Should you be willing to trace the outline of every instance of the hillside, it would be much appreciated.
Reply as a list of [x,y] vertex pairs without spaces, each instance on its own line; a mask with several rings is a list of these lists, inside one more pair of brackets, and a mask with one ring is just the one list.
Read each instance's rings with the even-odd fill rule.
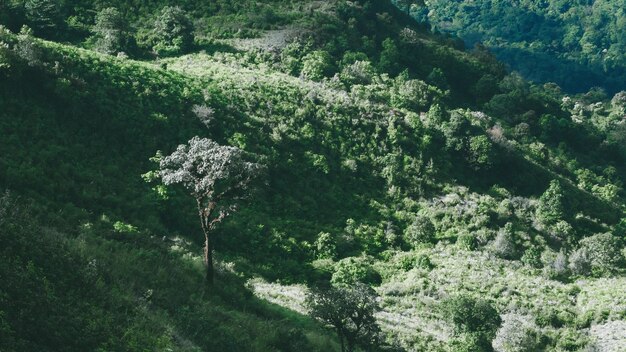
[[[460,51],[456,42],[433,35],[387,1],[327,2],[251,2],[236,9],[219,2],[203,5],[182,3],[195,28],[193,45],[165,55],[153,54],[143,37],[163,4],[116,4],[137,27],[127,30],[138,45],[125,55],[103,55],[95,41],[69,27],[59,28],[43,41],[27,31],[0,34],[0,136],[0,189],[9,190],[0,203],[0,351],[46,350],[317,351],[339,350],[339,340],[307,314],[306,287],[367,284],[375,289],[381,310],[375,314],[382,329],[385,350],[503,350],[503,342],[525,344],[526,350],[575,351],[594,346],[606,351],[619,350],[621,329],[625,312],[623,240],[626,233],[623,187],[626,161],[623,93],[608,101],[602,95],[566,96],[554,85],[535,85],[505,71],[489,53]],[[180,187],[163,188],[144,179],[156,166],[150,159],[159,151],[168,154],[195,135],[256,154],[267,167],[266,185],[216,230],[217,289],[207,293],[202,281],[201,234],[193,201]],[[447,306],[464,296],[482,299],[502,320],[485,346],[486,332],[460,331]],[[65,2],[65,16],[101,8],[99,3]],[[221,24],[234,19],[242,30],[221,32]],[[259,18],[260,9],[270,9],[275,15]]]
[[625,46],[624,5],[621,1],[545,1],[525,0],[508,2],[494,1],[480,1],[464,2],[431,0],[420,6],[413,6],[412,13],[420,23],[427,24],[435,31],[461,37],[469,48],[480,42],[495,53],[497,57],[526,78],[540,83],[555,82],[570,93],[586,92],[593,87],[602,87],[611,94],[625,89],[624,81],[626,64],[623,54]]

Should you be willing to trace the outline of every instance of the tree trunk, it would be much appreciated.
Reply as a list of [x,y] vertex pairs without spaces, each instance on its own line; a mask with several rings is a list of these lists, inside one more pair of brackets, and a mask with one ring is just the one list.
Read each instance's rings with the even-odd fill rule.
[[347,352],[353,352],[354,350],[354,341],[352,339],[348,338],[347,339]]
[[214,285],[214,278],[213,255],[213,246],[208,233],[205,233],[204,261],[206,272],[205,280],[208,288],[212,288]]
[[345,352],[344,339],[342,334],[340,330],[338,330],[337,333],[340,343],[341,348],[341,352]]

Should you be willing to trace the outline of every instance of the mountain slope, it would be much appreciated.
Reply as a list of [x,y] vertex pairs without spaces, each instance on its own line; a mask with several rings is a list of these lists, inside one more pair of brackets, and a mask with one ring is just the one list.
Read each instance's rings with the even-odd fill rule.
[[427,1],[425,6],[413,7],[413,14],[422,21],[429,24],[434,30],[459,36],[470,46],[480,42],[491,49],[498,58],[528,79],[538,82],[555,82],[567,91],[572,93],[585,92],[595,86],[602,87],[612,94],[625,88],[624,84],[625,64],[622,53],[624,49],[624,25],[625,15],[622,1],[516,1],[508,3],[493,1],[458,2],[450,1]]

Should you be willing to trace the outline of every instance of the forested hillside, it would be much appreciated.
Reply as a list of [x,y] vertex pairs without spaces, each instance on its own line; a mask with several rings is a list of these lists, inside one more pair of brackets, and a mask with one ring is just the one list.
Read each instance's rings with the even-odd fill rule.
[[[0,4],[0,183],[0,351],[353,351],[580,351],[593,348],[618,352],[625,347],[626,284],[623,244],[626,228],[624,180],[626,176],[626,92],[608,98],[598,91],[566,96],[556,84],[535,84],[509,72],[486,49],[464,50],[458,40],[434,34],[390,1],[243,1],[127,2],[28,0]],[[214,283],[208,280],[206,247],[215,257]],[[222,193],[234,203],[221,207]],[[252,169],[258,181],[248,190]],[[247,193],[231,195],[229,187]]]
[[498,58],[528,79],[539,82],[555,82],[570,93],[587,92],[592,87],[602,87],[611,94],[625,89],[626,63],[623,53],[626,49],[626,8],[623,1],[606,0],[592,1],[547,1],[537,0],[493,1],[447,1],[432,0],[424,2],[412,1],[397,1],[401,7],[411,6],[411,14],[420,22],[439,32],[461,37],[469,48],[480,42],[495,53]]

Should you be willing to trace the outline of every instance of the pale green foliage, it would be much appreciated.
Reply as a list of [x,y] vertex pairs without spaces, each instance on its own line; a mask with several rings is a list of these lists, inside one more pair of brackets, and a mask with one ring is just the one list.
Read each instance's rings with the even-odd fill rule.
[[568,265],[568,257],[564,249],[555,254],[551,252],[546,254],[543,259],[545,263],[544,271],[546,275],[550,278],[555,279],[566,279],[570,273]]
[[591,259],[589,255],[589,251],[584,247],[578,249],[571,254],[569,258],[569,268],[573,274],[580,275],[588,275],[591,271]]
[[34,39],[32,30],[26,26],[23,26],[20,32],[17,37],[17,42],[14,48],[14,52],[16,53],[18,57],[26,62],[28,66],[34,67],[42,64],[41,59],[42,55],[42,51],[38,44]]
[[494,151],[493,146],[491,142],[488,137],[483,135],[477,136],[472,136],[469,141],[469,153],[468,158],[470,163],[473,167],[477,169],[490,167],[493,163],[494,155]]
[[335,258],[337,254],[337,250],[335,241],[330,233],[324,232],[320,232],[314,244],[315,254],[318,259],[331,259]]
[[504,227],[499,230],[495,240],[492,247],[495,254],[502,258],[509,259],[513,259],[517,258],[518,254],[518,247],[515,236],[515,232],[511,223],[507,223]]
[[336,263],[331,280],[332,283],[339,286],[346,285],[350,286],[360,282],[360,283],[375,284],[380,283],[381,279],[380,276],[371,265],[371,258],[365,257],[349,257],[343,259]]
[[435,237],[435,232],[436,230],[434,225],[428,217],[420,215],[417,215],[411,224],[405,229],[404,233],[404,237],[405,241],[413,246],[416,246],[423,243],[429,243],[434,241]]
[[413,79],[408,80],[401,75],[395,80],[390,102],[393,107],[400,108],[405,108],[414,111],[420,111],[425,109],[433,99],[434,92],[436,92],[435,88],[430,86],[422,81]]
[[333,69],[333,65],[332,60],[328,52],[321,50],[317,51],[314,51],[304,56],[303,61],[303,65],[301,73],[303,77],[315,81],[319,81],[328,76],[332,73]]
[[120,221],[116,221],[113,225],[113,227],[116,232],[125,233],[138,233],[138,228],[130,224],[125,223]]
[[375,75],[375,71],[371,63],[372,62],[358,60],[351,64],[345,66],[342,70],[339,76],[341,81],[348,85],[352,85],[357,84],[366,85],[371,83]]
[[538,351],[540,347],[540,333],[539,329],[535,324],[532,317],[525,316],[514,313],[504,314],[502,325],[498,330],[492,344],[495,352],[531,352]]

